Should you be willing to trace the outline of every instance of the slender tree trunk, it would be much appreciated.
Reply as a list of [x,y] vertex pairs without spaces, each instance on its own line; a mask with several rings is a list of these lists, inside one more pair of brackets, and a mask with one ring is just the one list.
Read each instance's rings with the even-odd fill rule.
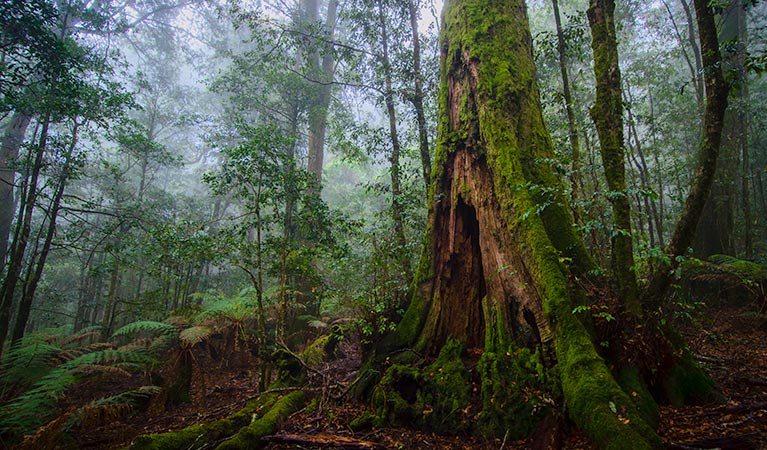
[[700,66],[700,56],[695,39],[695,33],[693,24],[694,20],[689,14],[689,8],[684,0],[680,0],[686,12],[688,21],[688,40],[693,50],[697,62],[694,66],[685,47],[685,43],[680,32],[676,21],[669,4],[664,0],[663,3],[671,21],[683,56],[690,72],[692,79],[694,82],[696,98],[700,113],[702,115],[705,102],[705,95],[702,75],[699,70]]
[[102,339],[105,340],[111,336],[112,330],[113,320],[116,308],[117,298],[119,288],[120,272],[120,265],[116,254],[113,261],[109,285],[103,317],[101,322],[102,334]]
[[669,264],[660,264],[652,276],[645,294],[646,301],[657,304],[661,301],[671,282],[671,271],[678,263],[678,257],[685,255],[693,240],[696,228],[701,217],[714,180],[724,124],[724,116],[727,108],[728,88],[722,72],[718,38],[714,17],[707,0],[694,0],[703,63],[706,68],[704,72],[706,89],[706,107],[704,119],[705,131],[699,152],[699,157],[694,179],[680,217],[666,251],[670,258]]
[[582,190],[580,178],[580,145],[578,136],[568,73],[567,69],[566,52],[566,44],[562,28],[558,0],[552,0],[557,36],[557,45],[560,69],[563,87],[563,94],[564,104],[568,122],[568,133],[572,154],[572,161],[570,179],[572,192],[571,197],[571,205],[576,223],[581,223],[582,219],[579,205],[582,197]]
[[421,68],[421,54],[420,35],[418,29],[418,11],[416,7],[416,0],[407,0],[408,11],[409,15],[413,42],[413,60],[414,92],[411,98],[416,114],[417,123],[419,138],[419,146],[423,177],[427,192],[430,183],[431,173],[431,161],[424,105],[423,78]]
[[[394,236],[400,248],[404,249],[407,243],[404,231],[403,217],[401,175],[400,159],[401,149],[397,127],[397,122],[392,83],[392,70],[389,55],[388,33],[385,13],[382,0],[376,0],[377,6],[381,37],[381,60],[384,77],[384,95],[387,111],[392,149],[389,159],[392,190],[392,215],[394,226]],[[407,280],[412,279],[412,269],[407,255],[403,254],[399,261]]]
[[[636,122],[631,107],[626,108],[629,124],[629,130],[630,134],[633,139],[636,153],[639,159],[637,166],[639,172],[643,189],[652,189],[652,177],[649,170],[637,129]],[[664,245],[662,225],[655,200],[651,199],[649,193],[642,193],[646,206],[646,210],[648,217],[650,233],[658,235],[658,241],[657,245],[661,247]],[[626,95],[629,106],[633,103],[630,86],[626,85]],[[662,196],[662,191],[657,194]],[[659,172],[661,167],[658,167]],[[651,243],[651,246],[656,246]]]
[[614,18],[615,0],[591,0],[588,15],[592,36],[592,46],[594,53],[594,68],[597,84],[597,97],[591,112],[599,137],[601,154],[613,212],[612,251],[612,266],[619,293],[629,311],[638,316],[642,314],[634,265],[630,205],[626,188],[624,155],[623,114],[620,71],[618,57]]
[[679,0],[685,13],[687,24],[687,38],[695,60],[695,70],[692,74],[695,84],[699,110],[703,115],[705,111],[705,97],[704,74],[703,75],[704,64],[701,53],[701,49],[696,39],[697,34],[695,28],[696,21],[692,13],[688,0]]
[[10,313],[14,300],[15,291],[22,271],[25,252],[31,231],[32,217],[38,194],[38,180],[42,164],[43,155],[47,147],[48,133],[50,119],[47,115],[42,124],[41,132],[37,144],[29,151],[34,153],[34,161],[28,169],[30,173],[25,183],[23,193],[24,203],[20,213],[13,242],[11,248],[11,256],[5,278],[0,291],[0,356],[1,356],[10,324]]
[[72,132],[72,139],[64,156],[64,165],[57,184],[56,189],[48,210],[48,225],[43,246],[33,272],[32,268],[32,262],[30,262],[30,274],[25,283],[20,301],[15,325],[13,331],[11,341],[12,345],[19,341],[24,334],[38,284],[42,276],[56,230],[56,222],[60,210],[62,197],[71,171],[72,158],[77,141],[78,125],[75,125]]
[[659,231],[660,239],[663,246],[665,241],[663,237],[664,231],[665,203],[665,192],[663,178],[663,172],[659,157],[659,151],[656,132],[654,109],[654,103],[652,93],[651,91],[648,96],[650,104],[650,132],[653,146],[653,150],[652,154],[654,163],[656,168],[656,178],[658,198],[658,213],[656,217],[656,226]]
[[8,254],[8,244],[16,207],[14,190],[16,170],[13,166],[17,161],[20,147],[31,119],[29,115],[15,112],[11,118],[3,136],[0,151],[0,273],[5,266]]

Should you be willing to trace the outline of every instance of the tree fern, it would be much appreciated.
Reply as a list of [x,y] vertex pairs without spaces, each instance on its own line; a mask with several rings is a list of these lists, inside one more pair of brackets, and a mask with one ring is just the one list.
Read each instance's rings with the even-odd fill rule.
[[210,327],[204,326],[195,326],[183,330],[179,335],[179,338],[183,346],[190,348],[195,346],[197,344],[205,341],[212,335],[214,330]]

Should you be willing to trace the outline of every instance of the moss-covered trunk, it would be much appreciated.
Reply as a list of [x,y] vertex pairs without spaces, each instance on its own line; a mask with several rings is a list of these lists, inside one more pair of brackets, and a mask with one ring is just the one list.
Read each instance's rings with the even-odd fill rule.
[[601,154],[605,175],[609,190],[608,197],[613,209],[612,254],[612,267],[618,290],[628,310],[637,316],[641,315],[637,282],[633,268],[634,264],[631,225],[630,198],[626,189],[623,125],[623,109],[620,72],[614,18],[615,0],[591,0],[588,15],[592,36],[592,47],[594,54],[594,69],[596,81],[596,100],[590,112],[598,133]]
[[525,347],[534,348],[548,366],[558,366],[555,392],[560,388],[571,418],[602,448],[656,448],[660,440],[640,416],[628,395],[621,389],[592,342],[592,337],[574,312],[572,274],[584,274],[592,265],[577,234],[555,169],[546,162],[553,157],[552,143],[543,123],[524,1],[452,0],[445,5],[442,41],[442,74],[440,122],[435,169],[430,195],[430,218],[424,253],[416,277],[414,299],[397,331],[397,344],[412,345],[435,356],[447,341],[457,340],[484,353],[480,365],[483,376],[484,422],[496,424],[496,428],[511,427],[490,405],[515,390],[520,378],[508,383],[493,382],[491,377],[514,377],[515,368],[530,362],[506,362],[504,355],[520,355]]

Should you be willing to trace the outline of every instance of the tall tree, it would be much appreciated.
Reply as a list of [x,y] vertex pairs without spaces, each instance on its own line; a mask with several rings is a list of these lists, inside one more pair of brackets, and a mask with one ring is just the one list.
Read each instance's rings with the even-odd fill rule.
[[713,12],[706,0],[694,0],[703,64],[706,70],[704,72],[706,101],[704,119],[704,132],[698,155],[698,161],[694,180],[685,202],[683,211],[678,221],[666,250],[668,257],[667,262],[657,267],[643,296],[650,302],[660,302],[671,282],[671,270],[678,265],[679,257],[685,255],[692,244],[697,230],[703,225],[701,218],[705,214],[704,209],[711,201],[707,201],[712,192],[724,125],[724,118],[727,108],[729,88],[725,81],[721,65],[722,60]]
[[611,233],[611,264],[620,295],[626,305],[634,314],[641,315],[637,282],[634,266],[630,202],[625,179],[625,160],[623,126],[623,110],[620,69],[614,16],[615,4],[614,0],[591,0],[589,8],[587,12],[592,33],[592,46],[594,54],[594,70],[596,78],[596,100],[590,112],[596,126],[600,144],[600,149],[605,175],[609,190],[608,195],[613,211],[613,229]]
[[568,123],[568,136],[571,148],[572,156],[572,162],[570,179],[572,192],[571,197],[571,201],[576,223],[581,221],[578,204],[581,200],[582,191],[580,177],[580,145],[576,123],[567,65],[566,50],[566,43],[562,27],[558,0],[552,0],[557,39],[557,50],[563,90],[563,101]]
[[308,107],[309,126],[308,147],[308,170],[315,176],[318,188],[321,187],[324,158],[324,150],[328,117],[335,71],[335,63],[333,43],[338,13],[338,0],[328,0],[327,5],[324,26],[316,27],[320,20],[318,0],[302,0],[302,5],[306,14],[308,23],[314,26],[311,28],[319,29],[319,33],[310,49],[307,63],[309,75],[316,83],[315,97]]
[[426,122],[426,115],[424,109],[424,97],[423,76],[421,66],[421,51],[420,34],[418,28],[418,4],[416,0],[407,0],[407,5],[412,35],[413,81],[413,92],[410,98],[416,113],[416,118],[418,126],[418,139],[423,177],[427,190],[430,183],[431,171],[431,160],[427,127]]
[[[491,421],[501,431],[520,433],[519,414],[506,413],[521,406],[512,393],[527,381],[520,367],[534,347],[542,365],[553,370],[570,418],[601,448],[658,449],[662,444],[652,427],[657,419],[657,407],[645,385],[655,385],[658,400],[686,401],[711,395],[711,384],[682,349],[672,350],[662,331],[650,323],[638,326],[634,314],[617,313],[621,331],[606,338],[611,351],[603,351],[591,335],[592,317],[576,314],[596,307],[609,291],[586,288],[604,284],[590,275],[595,267],[576,231],[557,173],[550,166],[554,149],[543,123],[525,4],[521,1],[452,0],[445,5],[441,42],[442,60],[439,124],[435,172],[432,181],[425,246],[414,283],[412,302],[396,331],[376,348],[378,355],[389,355],[390,350],[407,346],[442,359],[460,357],[451,349],[455,340],[482,355],[478,367],[483,405],[480,422]],[[624,343],[636,338],[641,329],[652,344],[652,352],[626,360]],[[716,35],[701,34],[709,63],[716,60]],[[703,18],[701,29],[713,30],[705,0],[695,2]],[[626,372],[633,364],[659,360],[657,351],[671,358],[655,366]],[[699,210],[706,183],[694,185],[690,201]],[[712,112],[721,109],[720,97],[710,97]],[[709,140],[705,150],[715,150],[717,142]],[[394,365],[384,379],[396,376]],[[622,291],[616,300],[625,304]],[[501,377],[511,382],[493,382]],[[693,231],[680,225],[689,236]],[[709,165],[700,176],[705,179]]]

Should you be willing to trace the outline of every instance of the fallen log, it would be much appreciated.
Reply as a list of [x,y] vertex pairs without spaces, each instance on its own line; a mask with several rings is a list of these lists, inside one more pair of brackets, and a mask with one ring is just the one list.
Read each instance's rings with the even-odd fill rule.
[[[277,392],[262,395],[237,412],[225,418],[208,423],[193,425],[176,431],[138,436],[129,448],[133,450],[173,450],[210,448],[212,443],[222,442],[217,448],[224,449],[258,448],[260,437],[275,433],[277,423],[302,406],[304,401],[304,392],[299,390],[283,395]],[[256,442],[251,447],[246,446],[251,442]]]
[[289,435],[272,435],[261,437],[262,442],[313,446],[339,448],[353,450],[377,450],[387,448],[380,444],[373,442],[359,440],[343,436],[321,434],[309,435]]

